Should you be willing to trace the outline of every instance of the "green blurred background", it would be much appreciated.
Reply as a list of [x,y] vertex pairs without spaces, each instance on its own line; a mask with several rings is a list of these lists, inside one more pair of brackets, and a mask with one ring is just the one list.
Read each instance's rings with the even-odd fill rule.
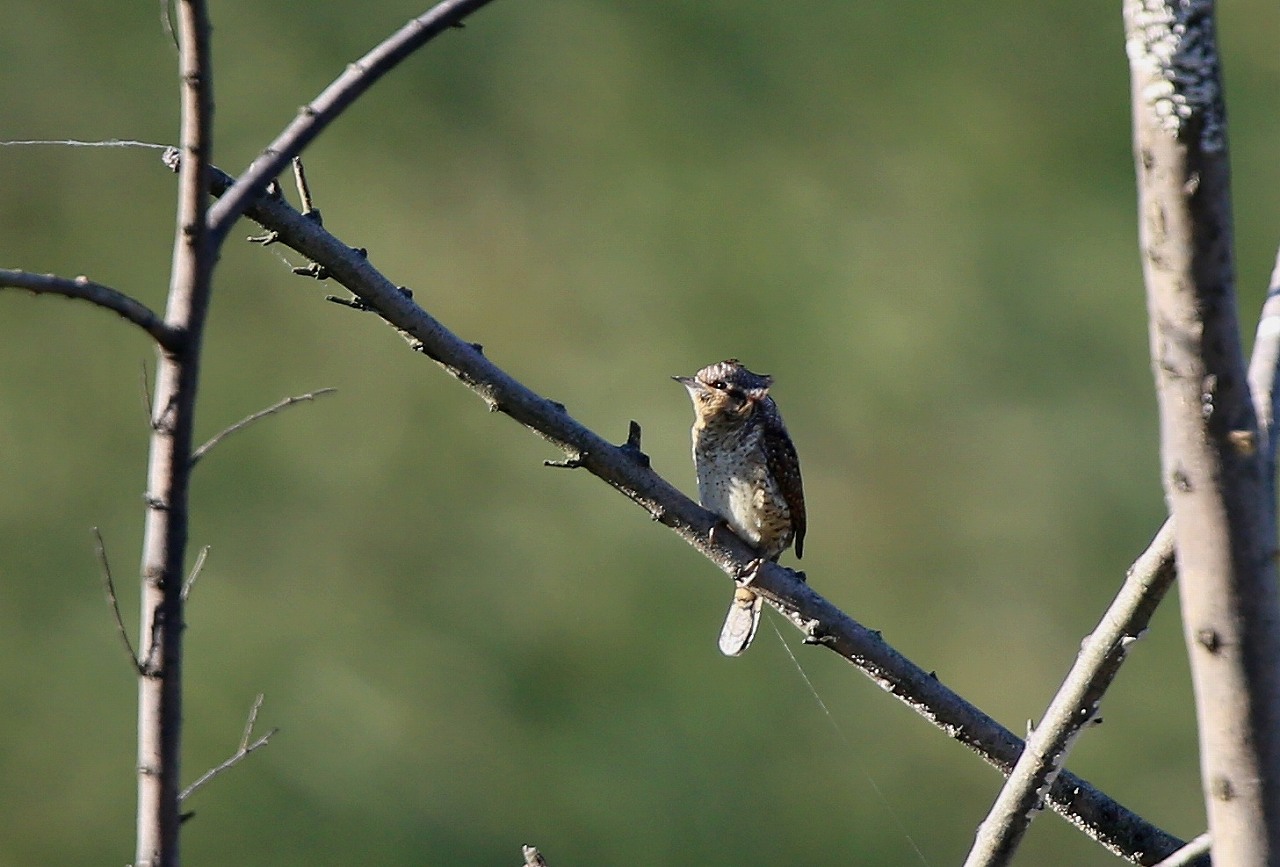
[[[328,226],[513,375],[618,442],[636,418],[656,469],[691,492],[688,398],[668,377],[733,354],[769,373],[804,463],[811,519],[805,565],[814,586],[1015,731],[1039,716],[1086,634],[1163,517],[1138,255],[1119,3],[507,2],[492,5],[386,79],[307,152],[308,173]],[[1000,778],[832,655],[796,649],[828,716],[768,625],[747,657],[726,661],[714,644],[730,587],[711,565],[590,475],[543,469],[553,450],[480,402],[377,321],[321,300],[330,287],[291,276],[287,252],[237,241],[223,253],[209,331],[198,425],[203,437],[283,396],[332,385],[340,392],[229,439],[197,470],[192,545],[213,547],[188,616],[185,778],[191,779],[232,751],[255,693],[267,694],[260,722],[283,730],[269,748],[193,797],[183,845],[187,864],[519,864],[521,843],[537,843],[557,867],[592,865],[889,864],[959,864]],[[134,684],[102,596],[89,528],[103,528],[132,627],[147,435],[138,380],[151,351],[140,332],[85,304],[0,292],[0,726],[0,865],[127,863],[133,842]],[[0,0],[0,139],[176,139],[175,55],[155,5]],[[174,181],[150,150],[0,147],[0,266],[94,277],[161,307],[170,252]],[[236,172],[346,64],[422,8],[411,3],[215,2],[217,163]],[[1185,837],[1202,831],[1192,714],[1175,603],[1170,599],[1130,661],[1069,766],[1157,823]],[[1279,236],[1276,5],[1253,0],[1224,9],[1244,321],[1253,323]],[[1110,864],[1114,858],[1049,815],[1033,825],[1019,864]]]

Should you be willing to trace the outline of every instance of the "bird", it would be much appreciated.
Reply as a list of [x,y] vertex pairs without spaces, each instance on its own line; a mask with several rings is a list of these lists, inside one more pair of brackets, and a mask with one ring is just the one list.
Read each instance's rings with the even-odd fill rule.
[[[674,376],[687,390],[696,413],[692,431],[692,451],[701,505],[721,518],[734,533],[756,550],[761,560],[776,561],[794,542],[796,557],[802,557],[806,526],[806,514],[799,458],[774,400],[768,393],[773,384],[772,376],[753,373],[738,360],[732,358],[703,367],[693,376]],[[726,656],[739,656],[750,646],[758,626],[763,600],[746,587],[737,587],[719,638],[719,648]]]

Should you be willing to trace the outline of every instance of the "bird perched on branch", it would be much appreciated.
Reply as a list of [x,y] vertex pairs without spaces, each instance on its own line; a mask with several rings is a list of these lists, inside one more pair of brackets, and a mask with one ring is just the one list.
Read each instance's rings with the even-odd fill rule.
[[[774,381],[771,376],[752,373],[735,358],[704,367],[692,377],[672,377],[687,388],[695,409],[695,422],[692,428],[693,453],[701,505],[720,516],[733,532],[756,549],[762,560],[775,561],[794,541],[797,558],[802,556],[806,517],[799,459],[774,400],[767,394]],[[718,642],[722,653],[734,657],[745,651],[755,636],[763,601],[747,587],[737,587]]]

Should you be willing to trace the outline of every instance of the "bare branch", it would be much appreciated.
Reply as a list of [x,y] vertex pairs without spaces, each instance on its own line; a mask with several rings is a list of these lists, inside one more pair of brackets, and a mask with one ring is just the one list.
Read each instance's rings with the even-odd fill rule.
[[1217,861],[1222,864],[1280,864],[1280,601],[1274,484],[1265,477],[1270,464],[1249,391],[1237,317],[1227,129],[1213,0],[1125,0],[1126,46],[1131,73],[1135,163],[1138,183],[1140,241],[1149,315],[1150,349],[1160,412],[1162,479],[1174,522],[1184,631],[1196,701],[1203,794]]
[[[617,447],[573,419],[559,402],[537,395],[488,360],[476,345],[458,337],[414,303],[411,295],[374,268],[366,255],[345,244],[276,196],[256,199],[246,213],[285,244],[315,262],[397,330],[408,343],[478,394],[491,411],[502,411],[560,449],[573,466],[581,466],[645,509],[657,521],[667,526],[732,578],[759,558],[751,548],[729,532],[710,533],[717,519],[655,473],[638,449],[639,434]],[[855,622],[784,567],[768,562],[757,571],[752,587],[806,633],[806,641],[827,647],[846,659],[930,722],[1007,775],[1024,748],[1021,739],[889,646],[878,633]],[[1138,864],[1166,856],[1182,847],[1182,840],[1152,825],[1072,773],[1062,771],[1045,798],[1049,806],[1113,852]],[[213,186],[215,194],[230,187],[233,179],[215,170]]]
[[193,466],[213,448],[230,435],[242,430],[261,419],[280,412],[296,404],[314,400],[320,397],[337,392],[335,388],[327,387],[309,393],[285,398],[275,404],[254,413],[226,428],[211,438],[194,451],[189,462]]
[[1212,840],[1209,833],[1205,832],[1187,843],[1183,848],[1158,863],[1155,867],[1190,867],[1190,865],[1208,863],[1207,856],[1212,848]]
[[301,207],[301,212],[305,215],[310,215],[318,219],[318,212],[314,207],[310,189],[305,174],[303,162],[300,156],[295,156],[292,160],[292,166]]
[[258,694],[248,716],[242,737],[237,748],[229,758],[207,771],[180,793],[179,799],[184,802],[199,789],[246,758],[255,751],[267,745],[272,737],[278,732],[279,728],[273,728],[260,737],[253,739],[253,733],[259,712],[264,700],[264,694]]
[[[1172,523],[1167,520],[1146,552],[1131,566],[1124,585],[1092,634],[1087,637],[1072,668],[1034,733],[1027,738],[1027,747],[979,830],[965,867],[1007,864],[1028,825],[1036,817],[1037,791],[1059,771],[1079,731],[1095,717],[1097,706],[1125,658],[1125,648],[1145,630],[1149,619],[1176,576]],[[1280,384],[1276,366],[1280,364],[1280,251],[1261,313],[1249,371],[1250,390],[1261,428],[1272,432],[1262,437],[1272,455],[1273,468],[1266,477],[1274,479],[1275,432],[1271,422],[1276,391]],[[1193,850],[1190,843],[1179,855]]]
[[158,353],[148,464],[142,564],[142,624],[152,635],[145,675],[140,679],[138,697],[137,825],[135,865],[141,867],[178,867],[181,820],[179,778],[182,726],[183,589],[189,526],[191,455],[203,333],[210,301],[212,271],[216,256],[207,221],[209,195],[213,102],[210,45],[211,27],[205,0],[176,0],[180,82],[180,165],[173,255],[165,322],[186,336],[177,350]]
[[221,243],[234,223],[252,202],[264,194],[268,183],[276,178],[291,159],[296,156],[365,91],[409,56],[439,34],[457,26],[467,17],[487,4],[491,0],[444,0],[422,15],[413,19],[346,69],[343,73],[309,104],[301,109],[298,116],[265,150],[236,182],[234,187],[209,213],[209,226],[216,244]]
[[113,615],[118,634],[129,657],[132,666],[137,674],[143,674],[143,668],[124,624],[109,562],[105,549],[104,541],[99,529],[95,526],[92,530],[95,538],[95,549],[102,570],[105,593]]
[[1099,703],[1122,665],[1130,645],[1140,637],[1176,575],[1173,526],[1168,520],[1147,549],[1130,568],[1124,585],[1093,632],[1083,642],[1079,655],[1037,728],[1027,736],[1026,747],[987,816],[981,824],[964,867],[986,867],[1008,864],[1040,804],[1040,794],[1056,779],[1077,736],[1085,726],[1098,720]]
[[139,382],[140,390],[140,394],[143,406],[148,422],[152,419],[154,410],[151,390],[150,375],[146,359],[141,361]]
[[1267,474],[1267,479],[1275,479],[1274,468],[1278,430],[1275,421],[1275,407],[1280,401],[1280,378],[1275,374],[1280,363],[1280,250],[1278,250],[1275,266],[1272,273],[1267,294],[1257,327],[1248,377],[1252,399],[1257,417],[1260,435],[1273,465],[1273,471]]
[[110,287],[90,280],[84,276],[69,278],[48,274],[43,275],[19,270],[0,269],[0,288],[19,288],[38,294],[48,294],[84,300],[116,313],[127,321],[143,329],[162,347],[173,350],[179,347],[183,336],[181,331],[170,326],[150,308],[129,296]]
[[205,545],[200,551],[190,573],[184,582],[181,591],[181,598],[184,603],[188,601],[192,588],[202,573],[203,568],[210,550],[210,546]]

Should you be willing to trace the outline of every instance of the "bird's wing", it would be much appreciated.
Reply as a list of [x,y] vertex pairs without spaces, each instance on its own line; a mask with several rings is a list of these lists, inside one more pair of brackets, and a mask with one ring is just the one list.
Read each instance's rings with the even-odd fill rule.
[[806,514],[800,466],[797,453],[779,418],[775,415],[767,423],[777,426],[779,435],[765,436],[767,462],[770,473],[777,482],[790,512],[794,531],[794,542],[797,558],[802,557],[806,523]]

